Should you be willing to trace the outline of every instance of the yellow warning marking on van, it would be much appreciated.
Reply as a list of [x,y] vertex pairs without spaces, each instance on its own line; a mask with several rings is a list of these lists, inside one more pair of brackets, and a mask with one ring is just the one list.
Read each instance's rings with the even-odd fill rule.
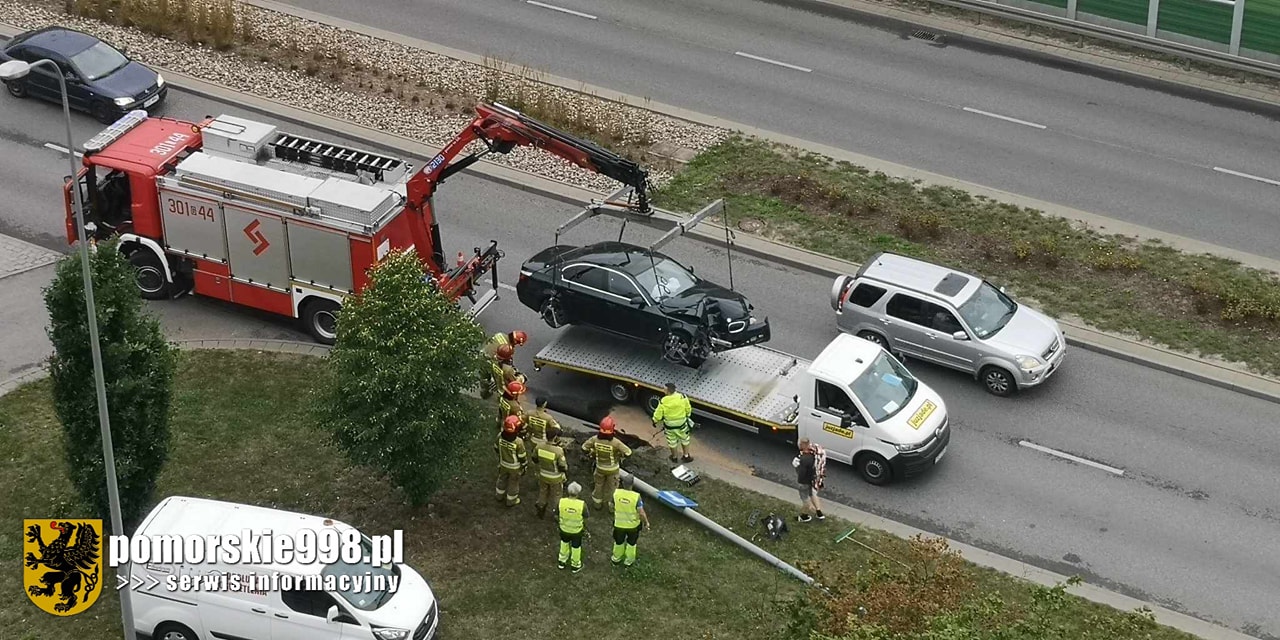
[[913,415],[907,422],[913,429],[919,429],[927,418],[935,411],[937,406],[934,402],[926,400],[923,404]]
[[854,438],[854,433],[852,430],[830,423],[824,423],[823,430],[840,436],[845,438],[852,439]]

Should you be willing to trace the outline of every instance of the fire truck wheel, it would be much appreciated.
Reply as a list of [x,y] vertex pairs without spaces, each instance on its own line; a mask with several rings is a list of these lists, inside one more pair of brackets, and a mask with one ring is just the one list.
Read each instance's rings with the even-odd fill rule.
[[314,299],[305,306],[303,313],[303,320],[307,331],[317,342],[327,345],[333,345],[336,340],[336,330],[337,318],[341,308],[339,304],[333,301],[325,299]]
[[167,278],[163,264],[150,250],[141,249],[136,251],[129,256],[129,261],[135,270],[135,282],[143,298],[150,300],[161,300],[170,298],[170,284]]
[[12,80],[5,82],[8,91],[14,98],[25,98],[28,94],[25,82],[18,80]]

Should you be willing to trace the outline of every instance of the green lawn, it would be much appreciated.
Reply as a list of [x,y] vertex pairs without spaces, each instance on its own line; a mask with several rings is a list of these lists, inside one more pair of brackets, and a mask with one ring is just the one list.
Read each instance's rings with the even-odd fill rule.
[[[174,451],[160,479],[157,498],[177,494],[216,498],[334,516],[375,535],[404,527],[408,562],[426,576],[441,599],[445,638],[543,638],[801,638],[805,629],[790,625],[795,617],[812,622],[824,619],[822,597],[800,606],[801,584],[657,504],[648,505],[654,528],[641,537],[639,565],[626,571],[608,565],[610,523],[600,516],[590,519],[584,571],[577,576],[555,569],[555,525],[535,518],[531,497],[511,511],[492,500],[493,459],[486,435],[458,465],[458,477],[427,507],[412,509],[380,478],[348,465],[309,420],[304,400],[323,361],[303,357],[242,352],[198,352],[183,354],[173,408]],[[117,592],[108,589],[89,612],[64,620],[41,612],[27,600],[19,584],[21,519],[82,516],[61,462],[61,432],[50,406],[47,379],[0,398],[0,531],[0,562],[12,568],[0,575],[0,625],[6,639],[114,638],[119,632]],[[981,603],[984,595],[1001,594],[1010,604],[1003,618],[1016,621],[1038,592],[1019,580],[952,560],[958,582],[919,580],[920,572],[940,564],[914,553],[906,542],[881,533],[859,531],[855,538],[912,565],[912,576],[854,544],[832,542],[849,524],[832,521],[800,527],[781,543],[763,543],[786,560],[817,567],[823,576],[843,575],[840,585],[867,585],[874,594],[907,593],[919,586],[951,589],[944,600],[914,599],[952,608]],[[1181,639],[1189,637],[1143,619],[1069,597],[1051,615],[1070,638],[1084,638],[1106,627],[1109,638]],[[793,513],[794,507],[708,479],[684,492],[703,503],[707,515],[744,533],[751,511]],[[658,485],[669,486],[648,453],[641,450],[632,468]],[[865,603],[875,616],[899,610],[869,596]],[[571,455],[571,473],[582,482],[582,461]]]
[[797,150],[739,136],[698,155],[657,197],[659,206],[688,212],[715,198],[725,198],[732,226],[748,221],[763,236],[858,263],[879,250],[889,250],[936,261],[992,279],[1053,315],[1078,317],[1103,330],[1126,332],[1187,352],[1219,356],[1246,363],[1261,373],[1280,374],[1280,278],[1224,259],[1185,254],[1154,241],[1142,243],[1079,229],[1066,220],[945,187],[926,187]]

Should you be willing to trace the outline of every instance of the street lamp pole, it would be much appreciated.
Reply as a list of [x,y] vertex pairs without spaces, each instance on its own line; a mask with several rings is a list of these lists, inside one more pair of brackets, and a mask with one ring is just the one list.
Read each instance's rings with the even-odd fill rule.
[[[59,81],[67,138],[67,155],[71,172],[73,204],[77,220],[78,237],[94,374],[111,519],[112,534],[119,537],[124,535],[105,386],[105,380],[97,322],[83,204],[79,185],[75,184],[78,171],[75,154],[69,106],[69,97],[63,72],[53,60],[44,59],[31,63],[12,61],[0,65],[0,78],[12,82],[27,75],[32,67],[43,66],[50,68]],[[136,640],[130,588],[119,589],[122,620],[125,640]]]

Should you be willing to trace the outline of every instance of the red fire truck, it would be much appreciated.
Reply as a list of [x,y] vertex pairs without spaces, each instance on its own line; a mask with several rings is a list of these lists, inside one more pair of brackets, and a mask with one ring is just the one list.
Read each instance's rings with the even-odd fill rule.
[[[440,290],[451,299],[469,298],[473,315],[496,299],[498,250],[496,241],[467,258],[459,251],[456,266],[448,267],[431,199],[439,183],[490,153],[507,153],[518,146],[532,145],[633,187],[633,196],[620,206],[648,215],[647,174],[638,164],[498,104],[480,104],[475,119],[429,162],[416,171],[402,159],[282,132],[270,124],[224,115],[194,123],[132,111],[84,144],[83,170],[65,185],[67,238],[73,244],[78,238],[71,189],[78,184],[85,206],[86,236],[99,240],[115,236],[136,271],[138,288],[147,299],[166,299],[192,292],[303,320],[304,327],[319,342],[332,344],[343,299],[367,284],[367,269],[390,252],[415,249]],[[486,273],[492,274],[492,287],[477,300],[476,285]],[[458,159],[476,141],[473,152]]]

